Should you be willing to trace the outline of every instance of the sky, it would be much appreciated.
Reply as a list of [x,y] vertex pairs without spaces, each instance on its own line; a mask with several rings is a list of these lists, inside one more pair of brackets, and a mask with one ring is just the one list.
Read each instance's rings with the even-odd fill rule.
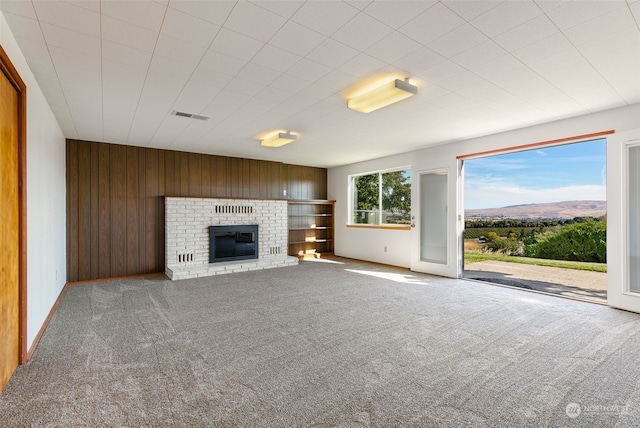
[[464,178],[465,182],[464,199],[465,209],[497,208],[514,205],[551,202],[582,200],[606,200],[606,141],[602,139],[588,142],[577,143],[468,160],[464,162]]

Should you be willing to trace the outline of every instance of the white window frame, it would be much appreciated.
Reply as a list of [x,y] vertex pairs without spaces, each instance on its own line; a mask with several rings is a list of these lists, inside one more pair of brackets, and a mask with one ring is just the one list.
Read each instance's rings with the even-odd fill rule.
[[[375,228],[410,229],[409,225],[388,223],[382,223],[382,204],[383,200],[382,189],[382,175],[388,173],[403,171],[408,171],[412,172],[411,166],[404,166],[402,167],[398,167],[355,174],[352,174],[348,176],[348,226],[354,227]],[[354,218],[355,209],[354,205],[356,202],[354,197],[355,193],[355,179],[359,177],[377,174],[379,175],[378,199],[379,218],[377,224],[355,223]]]

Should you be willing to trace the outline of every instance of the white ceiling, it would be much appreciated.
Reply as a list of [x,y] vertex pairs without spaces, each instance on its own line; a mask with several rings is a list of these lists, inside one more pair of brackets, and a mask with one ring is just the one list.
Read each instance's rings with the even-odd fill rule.
[[[330,167],[422,148],[434,144],[464,139],[640,102],[640,0],[381,1],[191,1],[181,0],[147,1],[0,1],[0,7],[67,138]],[[364,81],[380,74],[407,77],[419,88],[418,95],[367,115],[346,109],[346,94]],[[276,149],[260,147],[258,137],[275,128],[299,133],[297,142]],[[170,115],[173,109],[212,117],[206,122]]]

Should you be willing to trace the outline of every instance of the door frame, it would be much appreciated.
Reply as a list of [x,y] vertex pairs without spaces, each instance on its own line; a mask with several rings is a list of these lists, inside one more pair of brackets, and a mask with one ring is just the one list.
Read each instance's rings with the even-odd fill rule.
[[[458,163],[456,159],[455,163],[445,162],[428,164],[424,163],[412,169],[412,233],[411,270],[445,277],[456,278],[460,277],[460,268],[458,242],[459,227],[457,219],[458,177],[457,167]],[[447,178],[445,186],[447,210],[445,214],[446,220],[447,260],[445,264],[433,263],[421,260],[420,252],[421,246],[421,213],[420,208],[422,193],[420,178],[423,174],[442,173],[446,173]],[[454,240],[450,237],[455,235]]]
[[616,243],[616,245],[607,245],[608,277],[608,305],[615,308],[636,312],[640,312],[640,294],[630,290],[629,263],[630,250],[629,245],[629,224],[630,220],[629,211],[629,148],[634,147],[640,147],[640,128],[615,134],[607,139],[607,190],[608,216],[612,221],[608,222],[607,231],[607,243]]
[[18,310],[19,322],[19,354],[18,363],[23,364],[28,360],[27,343],[27,181],[26,170],[27,164],[26,160],[27,142],[26,138],[27,98],[26,85],[13,65],[1,44],[0,47],[0,70],[8,79],[17,92],[18,98],[18,187],[19,247],[18,251],[19,269],[19,306]]

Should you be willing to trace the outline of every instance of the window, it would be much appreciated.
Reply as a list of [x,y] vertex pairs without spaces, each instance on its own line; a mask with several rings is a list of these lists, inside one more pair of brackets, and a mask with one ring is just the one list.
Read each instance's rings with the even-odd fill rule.
[[351,176],[351,187],[353,191],[351,224],[382,225],[407,225],[411,223],[411,173],[410,169],[396,171],[382,172],[364,175]]

